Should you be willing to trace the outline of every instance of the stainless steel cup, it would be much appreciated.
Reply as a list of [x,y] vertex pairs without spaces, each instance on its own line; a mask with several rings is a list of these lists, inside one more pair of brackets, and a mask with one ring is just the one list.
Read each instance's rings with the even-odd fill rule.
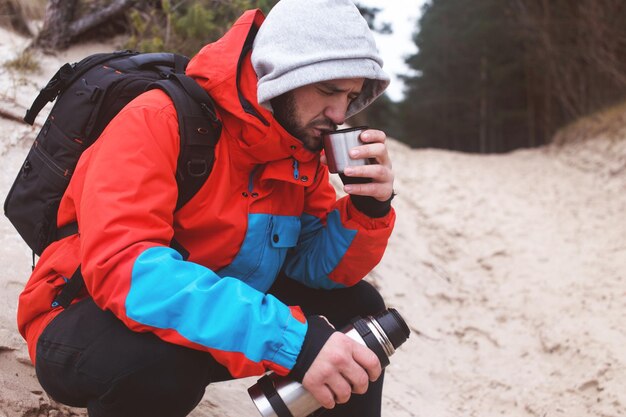
[[349,150],[363,144],[359,137],[362,132],[369,128],[365,126],[356,127],[327,132],[322,135],[324,149],[330,173],[343,173],[346,167],[351,166],[359,166],[368,165],[372,162],[367,158],[363,159],[353,159],[348,155]]

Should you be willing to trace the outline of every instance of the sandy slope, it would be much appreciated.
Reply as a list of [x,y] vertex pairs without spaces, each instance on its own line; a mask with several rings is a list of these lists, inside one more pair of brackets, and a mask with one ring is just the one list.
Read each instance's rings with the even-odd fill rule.
[[[582,140],[561,148],[551,147],[496,156],[479,156],[432,150],[411,150],[394,141],[389,141],[396,173],[398,223],[385,258],[369,279],[381,289],[389,304],[400,310],[412,329],[412,336],[393,358],[387,374],[383,415],[387,417],[518,416],[616,417],[626,415],[626,239],[626,127],[608,136],[601,129],[593,131],[594,141]],[[30,271],[30,254],[6,219],[0,218],[0,230],[0,417],[85,415],[82,411],[57,405],[41,392],[15,324],[16,299]],[[45,72],[26,83],[0,68],[0,107],[21,114],[35,91],[66,60],[72,61],[99,46],[89,46],[71,50],[67,56],[45,58]],[[255,379],[250,379],[209,386],[204,400],[191,416],[257,416],[245,390]],[[5,195],[26,152],[34,130],[0,118],[1,196]],[[0,30],[0,59],[6,60],[24,41]]]

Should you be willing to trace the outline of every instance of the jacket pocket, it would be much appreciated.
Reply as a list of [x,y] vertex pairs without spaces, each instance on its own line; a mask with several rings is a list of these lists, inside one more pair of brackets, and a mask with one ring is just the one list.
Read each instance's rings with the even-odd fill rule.
[[270,236],[271,244],[274,248],[289,248],[294,247],[297,245],[301,229],[301,223],[299,217],[289,216],[275,216],[273,219],[273,223]]

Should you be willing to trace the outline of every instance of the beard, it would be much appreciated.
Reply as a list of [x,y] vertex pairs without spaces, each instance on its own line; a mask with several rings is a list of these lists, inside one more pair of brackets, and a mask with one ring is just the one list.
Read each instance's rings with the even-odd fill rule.
[[297,104],[293,92],[289,91],[271,100],[271,104],[274,112],[274,117],[287,132],[302,142],[304,147],[309,150],[315,152],[321,151],[323,146],[321,137],[311,133],[314,127],[322,131],[331,131],[337,129],[337,125],[325,116],[321,116],[312,120],[310,123],[302,124],[298,119]]

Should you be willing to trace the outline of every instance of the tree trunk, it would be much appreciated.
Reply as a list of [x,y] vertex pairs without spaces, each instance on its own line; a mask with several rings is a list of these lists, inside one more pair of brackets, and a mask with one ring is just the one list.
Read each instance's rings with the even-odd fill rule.
[[45,51],[53,51],[66,48],[81,35],[87,31],[105,22],[112,17],[127,10],[136,0],[116,0],[107,6],[99,9],[74,21],[74,15],[78,4],[78,0],[49,0],[46,9],[43,28],[31,46],[39,48]]
[[479,124],[479,153],[485,154],[489,152],[490,150],[488,146],[488,126],[489,122],[488,117],[488,88],[487,83],[488,73],[488,60],[485,54],[485,48],[483,48],[483,52],[480,61],[480,95]]
[[111,18],[127,10],[136,0],[114,0],[111,4],[76,21],[71,23],[69,30],[70,39],[74,39],[89,30],[105,22]]
[[69,24],[73,19],[78,0],[49,0],[47,4],[44,19],[44,24],[42,29],[31,45],[47,51],[66,48],[70,42],[68,31]]
[[536,122],[535,101],[536,93],[535,95],[536,86],[534,81],[531,60],[528,52],[525,47],[524,53],[524,72],[525,82],[526,104],[527,145],[530,147],[534,147],[538,145],[536,138]]

